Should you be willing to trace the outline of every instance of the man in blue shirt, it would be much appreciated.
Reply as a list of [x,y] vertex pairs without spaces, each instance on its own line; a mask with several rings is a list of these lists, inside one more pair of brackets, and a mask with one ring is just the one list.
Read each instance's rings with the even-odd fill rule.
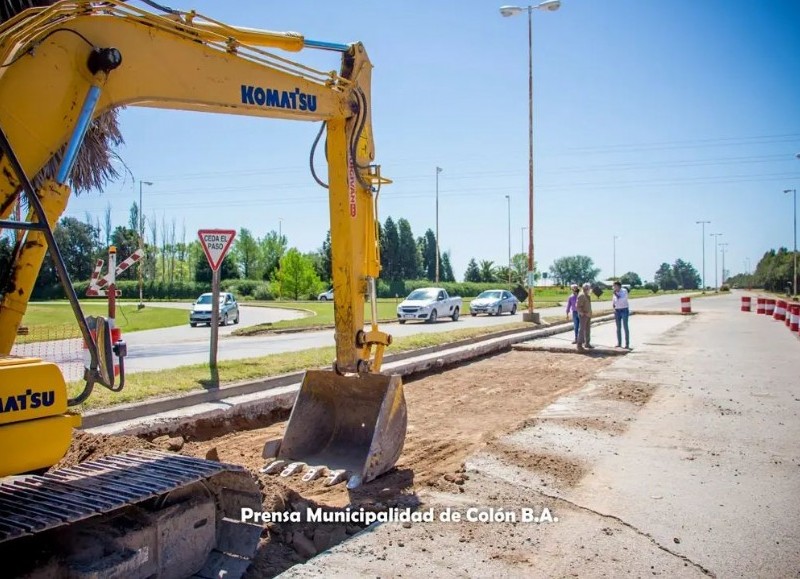
[[630,349],[629,330],[628,320],[629,316],[629,312],[628,293],[626,289],[622,287],[619,281],[613,282],[613,291],[612,304],[614,311],[616,327],[617,342],[616,347],[621,349],[621,331],[624,327],[625,341],[625,349]]

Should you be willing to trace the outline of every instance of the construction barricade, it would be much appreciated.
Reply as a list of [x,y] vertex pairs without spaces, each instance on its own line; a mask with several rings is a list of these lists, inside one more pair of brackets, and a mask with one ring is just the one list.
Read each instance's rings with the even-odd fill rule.
[[773,315],[773,319],[779,321],[784,321],[786,317],[786,309],[787,301],[779,299],[775,301],[775,305]]
[[743,296],[741,299],[741,311],[744,312],[751,312],[751,297],[747,296]]
[[776,300],[771,298],[765,298],[765,315],[769,316],[773,316],[775,310]]
[[691,313],[691,298],[689,297],[681,297],[681,313],[686,314]]
[[756,313],[761,315],[765,314],[766,310],[765,304],[766,300],[765,298],[759,297],[757,299],[757,309]]

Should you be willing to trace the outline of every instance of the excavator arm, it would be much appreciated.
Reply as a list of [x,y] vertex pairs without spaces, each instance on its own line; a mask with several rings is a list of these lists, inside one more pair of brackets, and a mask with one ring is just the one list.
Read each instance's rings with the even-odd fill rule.
[[[326,130],[327,180],[314,176],[329,192],[335,320],[336,359],[332,370],[309,370],[304,378],[282,440],[265,448],[264,457],[275,459],[269,472],[288,463],[287,473],[309,466],[308,480],[326,471],[330,484],[345,479],[352,488],[393,468],[402,450],[406,428],[406,409],[400,377],[379,374],[384,349],[392,338],[377,327],[375,281],[380,271],[376,216],[378,191],[385,180],[375,164],[370,111],[371,64],[363,45],[313,41],[294,33],[279,33],[232,27],[196,14],[171,11],[157,15],[115,0],[101,2],[63,1],[46,8],[26,10],[0,26],[0,229],[22,229],[9,272],[0,272],[4,284],[0,306],[0,477],[52,466],[65,452],[79,417],[67,407],[86,398],[91,389],[70,400],[64,380],[54,363],[9,356],[48,246],[90,350],[97,381],[113,388],[107,356],[111,345],[99,324],[96,341],[90,334],[51,233],[70,200],[69,175],[89,124],[102,112],[117,106],[140,106],[324,123]],[[187,543],[229,545],[239,542],[220,538],[237,508],[260,503],[253,481],[240,469],[199,460],[190,465],[181,457],[139,453],[47,475],[0,482],[0,555],[14,552],[15,539],[62,533],[54,544],[67,545],[91,522],[92,536],[113,541],[105,526],[111,517],[125,516],[167,524],[179,510],[187,523],[161,542],[142,546],[125,559],[95,560],[94,553],[77,553],[104,567],[98,576],[130,576],[129,567],[141,570],[137,576],[189,575],[221,558],[201,548],[175,572],[168,551]],[[267,50],[298,51],[314,49],[341,52],[341,70],[324,73]],[[34,190],[32,180],[53,157],[60,161],[57,173]],[[8,219],[21,194],[27,196],[29,211],[25,224]],[[364,330],[365,294],[372,302],[372,324]],[[217,529],[202,540],[186,538],[206,532],[210,515]],[[60,496],[67,496],[76,510],[57,507]],[[162,553],[146,563],[135,558],[148,551]],[[68,568],[72,550],[54,562]],[[169,482],[167,474],[181,472],[181,481]],[[153,561],[163,561],[166,568],[152,568]],[[123,548],[109,545],[109,554]]]
[[[0,27],[0,124],[12,151],[3,151],[0,166],[0,219],[7,218],[23,184],[9,156],[15,154],[26,176],[34,176],[68,141],[70,145],[56,180],[38,193],[52,226],[64,210],[69,196],[64,188],[82,133],[91,119],[114,106],[140,106],[309,121],[325,121],[327,129],[328,180],[332,234],[333,279],[336,320],[337,368],[344,373],[370,369],[368,343],[377,346],[371,369],[379,370],[381,352],[391,338],[375,330],[364,334],[363,297],[380,271],[375,221],[374,187],[380,179],[374,160],[370,107],[371,65],[363,45],[310,41],[295,33],[280,33],[234,28],[191,13],[157,15],[114,1],[101,3],[61,2],[42,10],[28,10]],[[9,354],[46,249],[42,234],[30,232],[16,259],[10,286],[0,306],[0,354]],[[342,55],[341,72],[321,72],[268,52],[264,48],[298,51],[311,47],[339,51]]]

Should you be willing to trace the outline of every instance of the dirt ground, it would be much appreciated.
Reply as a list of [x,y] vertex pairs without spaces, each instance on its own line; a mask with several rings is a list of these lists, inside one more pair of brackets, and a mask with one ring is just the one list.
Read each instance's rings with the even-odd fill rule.
[[[613,358],[595,358],[571,354],[513,351],[469,363],[448,371],[430,374],[405,382],[405,393],[408,409],[408,434],[397,468],[352,492],[343,484],[325,488],[323,479],[304,484],[298,476],[286,478],[256,474],[265,463],[261,455],[264,442],[281,436],[286,423],[284,417],[273,423],[275,417],[265,418],[263,425],[230,425],[231,432],[222,435],[220,425],[210,425],[179,437],[162,437],[149,442],[133,437],[94,437],[84,433],[79,436],[62,462],[63,466],[145,445],[182,452],[189,455],[243,465],[257,477],[264,496],[264,510],[272,512],[291,510],[305,512],[306,506],[319,506],[331,510],[339,510],[347,506],[381,510],[397,506],[415,506],[423,502],[426,489],[458,491],[466,478],[463,463],[468,456],[501,435],[515,430],[535,419],[538,412],[560,396],[580,388]],[[344,540],[362,529],[349,525],[294,523],[270,523],[263,534],[259,550],[248,575],[254,577],[273,576]],[[584,474],[580,465],[564,464],[548,456],[528,457],[541,468],[556,470],[558,475],[574,483]]]

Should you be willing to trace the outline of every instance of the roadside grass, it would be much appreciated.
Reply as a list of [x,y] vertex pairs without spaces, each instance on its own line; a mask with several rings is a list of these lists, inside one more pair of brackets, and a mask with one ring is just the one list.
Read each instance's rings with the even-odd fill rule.
[[[17,335],[16,343],[20,344],[51,340],[79,338],[80,332],[76,319],[69,303],[65,301],[29,304],[21,325],[28,328],[28,335]],[[135,303],[117,304],[116,326],[124,332],[122,333],[183,325],[188,322],[188,311],[179,309],[156,307],[137,310]],[[99,316],[107,316],[108,308],[107,303],[93,302],[82,302],[81,306],[85,315]]]
[[[126,375],[126,386],[121,392],[113,393],[101,387],[96,387],[90,398],[80,407],[83,411],[142,401],[149,398],[207,389],[215,389],[216,385],[212,382],[210,370],[207,364],[197,364],[159,371],[143,372]],[[335,348],[331,346],[238,360],[222,361],[218,364],[219,385],[223,386],[242,381],[269,377],[312,368],[330,367],[335,358]],[[396,338],[386,351],[386,355],[439,345],[507,330],[533,328],[531,324],[522,321],[493,326],[461,329],[443,332],[419,334],[413,336]],[[69,394],[74,397],[83,387],[83,382],[71,382],[69,386]]]

